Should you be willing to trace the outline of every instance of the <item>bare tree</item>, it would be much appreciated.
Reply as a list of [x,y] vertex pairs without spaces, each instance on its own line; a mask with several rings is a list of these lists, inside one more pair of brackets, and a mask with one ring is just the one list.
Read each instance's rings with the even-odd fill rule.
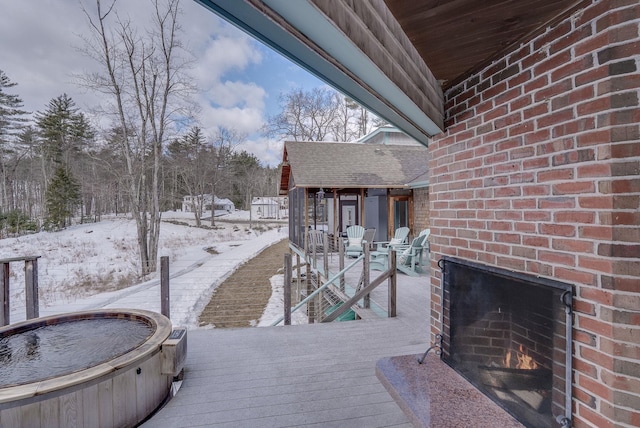
[[280,113],[269,117],[262,131],[265,136],[284,140],[303,141],[352,141],[368,133],[374,125],[380,121],[363,107],[348,98],[341,96],[338,92],[326,87],[305,91],[298,89],[294,89],[287,93],[280,95]]
[[201,220],[206,201],[205,192],[208,188],[209,178],[207,173],[211,170],[211,162],[215,157],[212,145],[207,143],[199,127],[192,127],[186,135],[179,139],[174,140],[168,147],[168,153],[170,160],[182,187],[191,198],[191,202],[197,226],[201,226]]
[[192,90],[185,73],[189,63],[181,53],[182,47],[178,37],[179,0],[153,1],[151,30],[140,33],[129,20],[119,15],[115,10],[116,0],[111,1],[104,9],[101,0],[96,0],[95,10],[83,9],[92,31],[91,36],[85,39],[85,53],[101,64],[102,72],[82,77],[82,82],[89,87],[107,96],[110,109],[106,112],[114,115],[116,126],[120,131],[118,141],[126,166],[126,172],[131,203],[131,213],[136,222],[142,275],[156,271],[161,216],[159,196],[160,190],[160,172],[163,147],[170,137],[171,126],[175,121],[188,115],[186,100]]
[[[242,142],[246,139],[245,135],[233,129],[223,127],[219,127],[212,141],[213,149],[213,158],[210,164],[210,178],[212,198],[211,218],[210,222],[212,227],[215,226],[215,195],[221,191],[221,183],[225,182],[229,183],[229,177],[231,173],[229,169],[229,165],[234,149]],[[230,191],[230,189],[225,190]]]

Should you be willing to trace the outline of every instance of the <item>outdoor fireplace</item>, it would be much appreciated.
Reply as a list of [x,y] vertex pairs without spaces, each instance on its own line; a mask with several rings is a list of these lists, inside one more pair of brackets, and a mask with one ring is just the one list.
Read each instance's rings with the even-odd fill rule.
[[557,281],[527,275],[444,256],[439,265],[443,272],[443,304],[442,359],[486,395],[528,427],[548,427],[569,426],[571,415],[571,339],[571,304],[573,295],[571,286]]

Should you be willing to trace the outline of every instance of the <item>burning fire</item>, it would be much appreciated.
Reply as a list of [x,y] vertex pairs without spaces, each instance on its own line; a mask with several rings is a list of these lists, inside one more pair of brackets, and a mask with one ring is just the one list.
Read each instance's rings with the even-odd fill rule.
[[504,366],[507,368],[512,368],[526,370],[533,370],[538,368],[538,364],[534,360],[532,357],[528,356],[522,344],[519,347],[519,351],[507,351],[504,361]]

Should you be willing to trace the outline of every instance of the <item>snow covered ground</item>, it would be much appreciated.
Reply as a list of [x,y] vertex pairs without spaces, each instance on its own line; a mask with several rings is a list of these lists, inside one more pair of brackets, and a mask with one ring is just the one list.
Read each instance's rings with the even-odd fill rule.
[[[134,308],[160,311],[159,273],[141,279],[139,275],[135,222],[125,217],[111,217],[96,223],[77,225],[59,232],[46,232],[0,240],[0,258],[27,256],[38,256],[40,316],[70,311],[103,308]],[[170,284],[171,316],[173,324],[192,328],[197,327],[197,317],[210,298],[215,288],[240,265],[273,243],[287,236],[286,223],[253,222],[251,230],[246,222],[250,215],[245,211],[237,211],[216,218],[216,229],[193,228],[193,214],[178,212],[164,212],[161,228],[159,254],[170,258]],[[23,263],[11,263],[11,323],[25,319]],[[282,275],[273,278],[274,295],[263,316],[262,326],[281,314],[282,309],[273,307],[281,301]]]

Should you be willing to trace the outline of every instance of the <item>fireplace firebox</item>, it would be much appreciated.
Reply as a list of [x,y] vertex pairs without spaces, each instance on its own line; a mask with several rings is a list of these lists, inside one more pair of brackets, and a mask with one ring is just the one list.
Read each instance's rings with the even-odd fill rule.
[[443,273],[443,323],[441,358],[482,392],[528,427],[567,427],[571,425],[571,305],[573,297],[572,287],[568,284],[445,256],[439,263]]

